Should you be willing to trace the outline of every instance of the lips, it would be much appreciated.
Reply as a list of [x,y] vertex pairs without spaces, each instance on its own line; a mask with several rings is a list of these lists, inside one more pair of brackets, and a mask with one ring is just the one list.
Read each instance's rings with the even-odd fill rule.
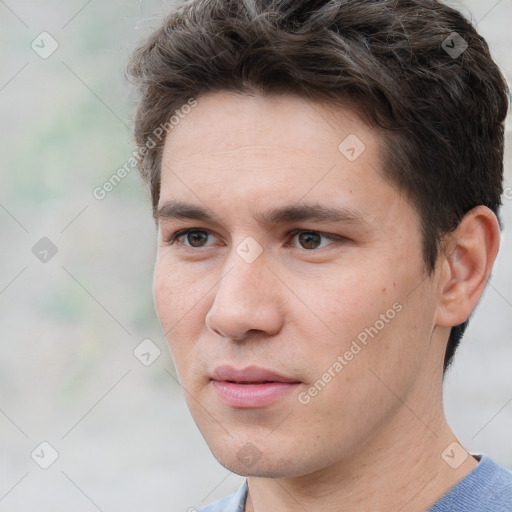
[[239,409],[250,408],[262,408],[272,404],[288,395],[299,386],[301,382],[268,369],[252,366],[242,369],[236,369],[230,366],[220,366],[215,369],[211,377],[213,386],[219,398],[228,406]]
[[228,365],[217,367],[212,374],[212,379],[216,381],[224,381],[242,384],[257,384],[273,382],[290,383],[296,383],[301,382],[296,379],[290,378],[269,370],[260,367],[250,366],[244,369],[236,369]]

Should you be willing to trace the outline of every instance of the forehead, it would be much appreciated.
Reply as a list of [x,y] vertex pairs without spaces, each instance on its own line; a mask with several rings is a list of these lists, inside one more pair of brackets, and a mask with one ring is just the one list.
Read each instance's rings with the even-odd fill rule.
[[318,158],[319,153],[329,154],[329,149],[334,149],[336,159],[341,155],[338,149],[339,144],[349,136],[357,136],[361,142],[371,150],[379,140],[379,136],[371,128],[364,124],[354,111],[289,95],[261,96],[220,91],[202,96],[194,107],[167,136],[164,151],[169,155],[192,158],[206,152],[218,154],[231,151],[247,152],[260,154],[273,147],[279,146],[282,151],[292,152],[299,159],[314,156]]
[[187,199],[189,203],[205,206],[211,203],[231,205],[239,211],[252,208],[255,204],[272,208],[306,199],[315,203],[326,202],[361,211],[362,216],[371,216],[371,206],[392,202],[398,194],[381,175],[381,137],[361,120],[354,112],[286,95],[268,97],[243,95],[227,92],[216,92],[199,98],[197,104],[167,136],[163,152],[160,205],[170,199]]

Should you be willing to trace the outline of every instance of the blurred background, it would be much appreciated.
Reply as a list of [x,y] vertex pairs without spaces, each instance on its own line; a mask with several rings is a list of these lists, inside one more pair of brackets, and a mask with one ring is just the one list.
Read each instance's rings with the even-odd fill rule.
[[[0,173],[0,336],[0,511],[137,511],[154,512],[191,510],[236,490],[243,480],[216,463],[189,414],[154,309],[151,286],[156,239],[148,192],[134,170],[106,193],[96,191],[129,159],[131,152],[131,124],[137,99],[124,80],[123,70],[130,53],[175,3],[152,0],[89,0],[43,1],[0,0]],[[445,383],[446,415],[466,449],[487,455],[512,468],[512,214],[511,121],[507,126],[506,171],[502,248],[490,282]],[[474,20],[511,83],[512,1],[467,1],[452,3]]]

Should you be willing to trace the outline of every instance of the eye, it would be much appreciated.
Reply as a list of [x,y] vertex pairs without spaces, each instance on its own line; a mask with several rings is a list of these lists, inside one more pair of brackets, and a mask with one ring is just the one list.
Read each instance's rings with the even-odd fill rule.
[[[185,229],[175,233],[168,239],[166,241],[169,245],[173,245],[176,240],[181,245],[192,248],[206,247],[209,246],[205,244],[207,237],[211,234],[209,231],[201,229]],[[180,240],[183,238],[188,244]]]
[[[324,233],[318,231],[310,230],[296,229],[287,234],[292,239],[297,238],[300,245],[299,249],[303,249],[310,251],[323,248],[338,241],[345,240],[343,237]],[[197,248],[208,247],[213,244],[207,244],[208,238],[212,234],[209,230],[194,228],[188,228],[172,234],[170,238],[166,239],[167,244],[172,245],[176,242],[186,248],[192,249]],[[330,243],[322,243],[322,239],[326,240],[330,240]]]
[[[293,238],[298,237],[297,238],[303,249],[309,250],[313,250],[322,248],[332,244],[337,240],[343,238],[333,235],[329,235],[317,231],[307,230],[293,230],[290,234]],[[331,240],[331,243],[326,244],[322,245],[322,238],[327,240]]]

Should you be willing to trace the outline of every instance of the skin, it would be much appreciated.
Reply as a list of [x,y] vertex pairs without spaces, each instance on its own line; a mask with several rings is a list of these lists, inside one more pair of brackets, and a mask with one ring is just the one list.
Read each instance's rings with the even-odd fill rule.
[[[207,209],[215,220],[160,219],[153,289],[156,308],[191,414],[217,460],[229,470],[250,477],[246,511],[365,511],[371,508],[383,511],[424,511],[478,464],[471,456],[454,469],[440,455],[456,438],[446,422],[442,401],[442,364],[450,328],[468,318],[484,288],[499,246],[499,228],[494,214],[481,205],[467,214],[456,231],[445,238],[435,271],[428,275],[422,255],[419,217],[412,203],[382,175],[381,136],[351,111],[286,95],[267,97],[218,92],[198,98],[198,104],[167,137],[163,155],[160,206],[175,199]],[[301,382],[298,390],[260,409],[239,409],[221,402],[208,375],[221,363],[241,368],[251,365],[263,366]],[[256,215],[273,208],[307,202],[347,208],[361,216],[361,222],[321,222],[305,221],[270,225],[259,222]],[[397,303],[402,308],[306,405],[298,400],[350,347],[353,340]],[[349,161],[337,148],[349,134],[355,134],[366,146],[357,160]],[[235,249],[250,235],[264,250],[252,264],[243,260]],[[313,234],[313,246],[305,244],[299,235],[289,235],[293,229],[338,235],[339,241]],[[194,240],[184,236],[170,245],[167,241],[172,234],[187,227],[207,231]],[[255,456],[250,462],[238,455],[246,453],[249,442]]]

